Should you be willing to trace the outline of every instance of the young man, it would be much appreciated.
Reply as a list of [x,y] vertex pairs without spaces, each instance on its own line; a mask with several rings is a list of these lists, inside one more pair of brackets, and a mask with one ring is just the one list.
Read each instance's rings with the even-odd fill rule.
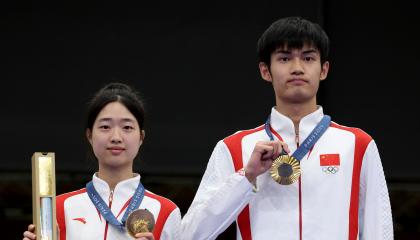
[[[319,25],[298,17],[291,17],[277,20],[264,32],[258,42],[259,67],[262,78],[266,81],[271,82],[275,93],[276,102],[265,124],[257,128],[238,132],[218,142],[209,161],[207,168],[192,204],[182,221],[183,239],[214,239],[236,220],[237,224],[237,239],[250,240],[285,239],[289,240],[314,239],[330,240],[345,239],[393,239],[393,229],[389,197],[381,162],[375,142],[368,134],[359,129],[342,126],[330,121],[329,116],[324,115],[322,107],[316,104],[316,95],[320,81],[327,77],[329,66],[327,59],[329,48],[329,41],[326,34]],[[280,162],[272,160],[286,153],[293,156],[295,162],[286,160]]]

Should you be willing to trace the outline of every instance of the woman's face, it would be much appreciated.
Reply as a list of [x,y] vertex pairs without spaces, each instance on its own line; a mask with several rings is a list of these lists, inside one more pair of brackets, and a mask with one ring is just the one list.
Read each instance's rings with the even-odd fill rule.
[[144,132],[140,129],[139,124],[134,116],[124,105],[119,102],[111,102],[104,107],[99,113],[94,123],[91,131],[87,129],[87,136],[96,157],[100,165],[104,167],[132,167],[133,160],[136,156],[142,143],[143,136]]

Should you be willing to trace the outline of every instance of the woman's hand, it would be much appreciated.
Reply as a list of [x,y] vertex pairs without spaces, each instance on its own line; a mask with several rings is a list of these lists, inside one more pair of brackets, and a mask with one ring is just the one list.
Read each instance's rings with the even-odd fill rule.
[[35,230],[35,225],[31,224],[28,226],[28,230],[23,233],[24,238],[22,239],[25,240],[34,240],[36,239]]
[[153,233],[149,232],[144,232],[146,233],[138,233],[135,235],[136,239],[137,240],[153,240],[155,239]]

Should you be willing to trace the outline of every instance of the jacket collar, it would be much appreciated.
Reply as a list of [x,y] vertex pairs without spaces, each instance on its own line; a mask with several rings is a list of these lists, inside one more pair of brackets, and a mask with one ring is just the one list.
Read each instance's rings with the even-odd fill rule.
[[[273,107],[271,111],[270,119],[271,123],[271,127],[280,135],[284,142],[288,143],[289,149],[293,152],[297,147],[296,143],[296,139],[295,128],[293,122],[290,118],[284,115],[279,112]],[[303,142],[324,116],[323,109],[321,106],[317,106],[317,110],[305,116],[300,120],[299,125],[299,129],[298,136],[299,144]]]
[[[113,190],[113,198],[112,209],[120,208],[132,197],[140,182],[140,175],[135,173],[135,176],[129,179],[127,179],[118,183]],[[96,173],[93,176],[92,181],[95,189],[104,201],[108,204],[110,198],[111,190],[108,184],[103,180],[98,177]]]

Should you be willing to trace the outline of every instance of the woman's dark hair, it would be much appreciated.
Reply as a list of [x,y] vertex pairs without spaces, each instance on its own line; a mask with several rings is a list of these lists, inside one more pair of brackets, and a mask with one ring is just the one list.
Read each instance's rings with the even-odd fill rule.
[[300,17],[289,17],[280,19],[273,23],[262,35],[258,41],[257,46],[258,61],[263,62],[270,66],[271,62],[271,54],[280,47],[286,46],[290,49],[294,48],[298,49],[302,48],[305,43],[314,46],[320,52],[321,64],[327,61],[329,50],[329,39],[327,35],[320,25],[309,21]]
[[140,98],[139,94],[132,88],[125,84],[121,83],[110,83],[106,85],[96,93],[89,103],[87,111],[87,123],[86,128],[92,130],[95,121],[100,111],[108,104],[112,102],[118,102],[122,104],[133,114],[137,121],[141,130],[145,129],[144,128],[145,114],[143,103]]

